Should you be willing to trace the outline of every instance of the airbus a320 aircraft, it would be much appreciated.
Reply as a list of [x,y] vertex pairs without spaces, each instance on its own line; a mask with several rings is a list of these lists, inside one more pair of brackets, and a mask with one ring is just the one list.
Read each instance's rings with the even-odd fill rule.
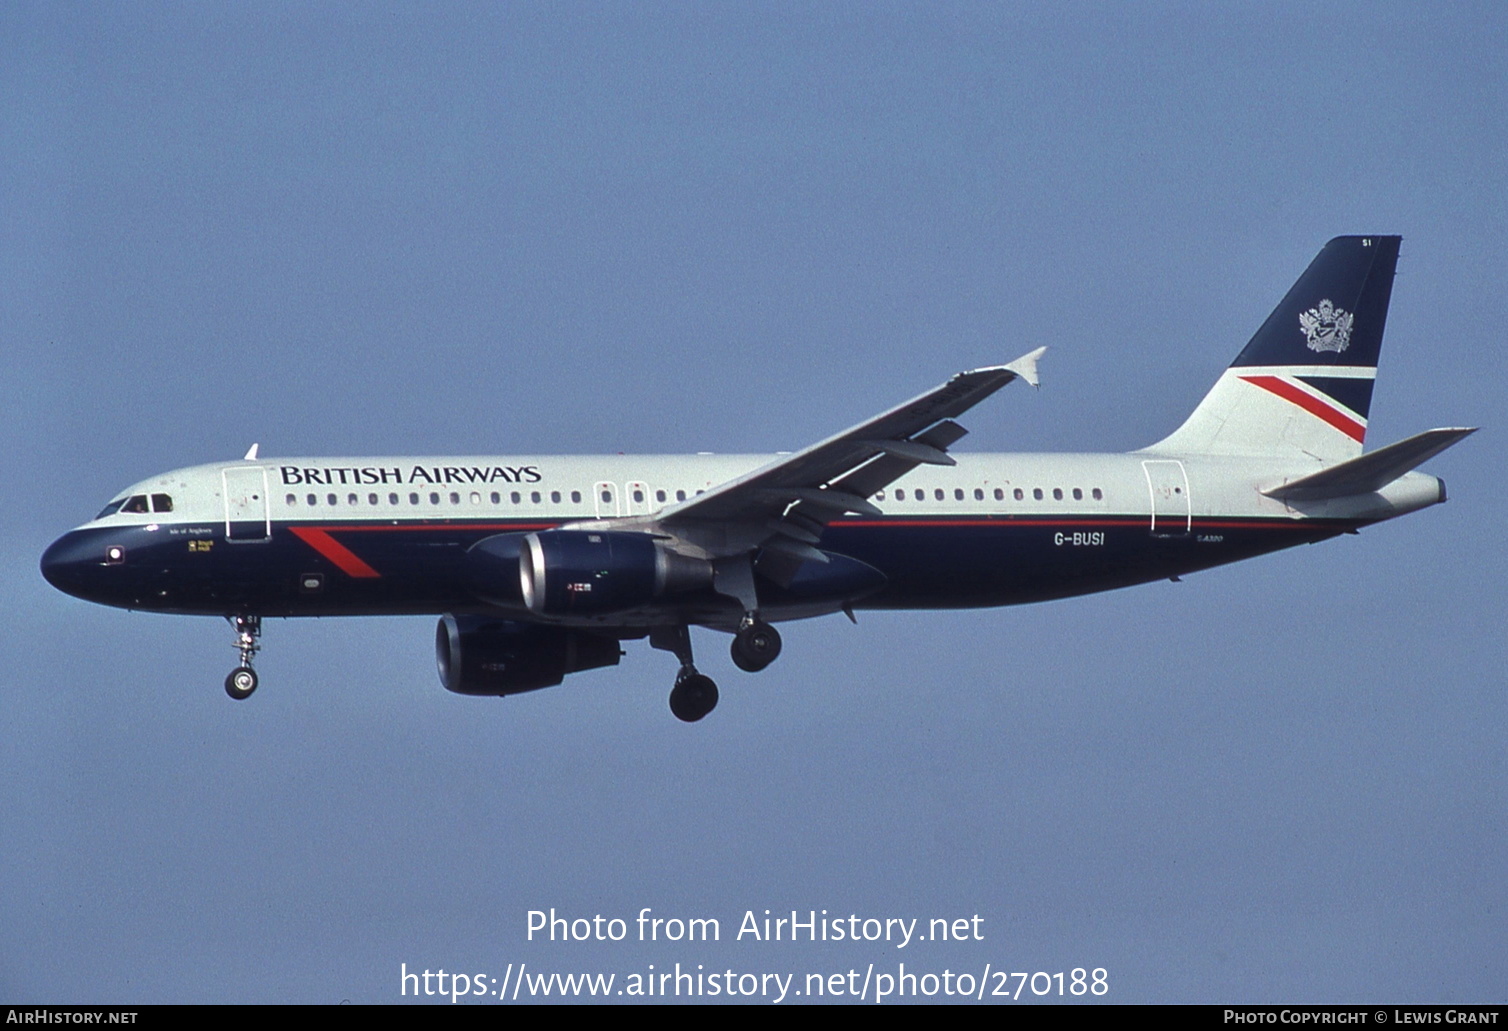
[[734,664],[751,673],[769,666],[782,647],[774,622],[870,608],[933,609],[1004,605],[1055,599],[1158,580],[1345,533],[1446,500],[1444,483],[1413,469],[1474,431],[1438,428],[1364,454],[1363,442],[1400,242],[1398,236],[1350,236],[1330,240],[1181,428],[1159,443],[1129,454],[949,454],[966,431],[955,418],[1018,377],[1036,386],[1039,349],[1003,366],[977,369],[792,455],[260,459],[255,445],[244,459],[177,470],[136,484],[46,550],[41,563],[45,579],[70,595],[122,608],[223,616],[234,624],[241,663],[224,682],[231,698],[246,699],[258,686],[252,664],[264,617],[439,613],[436,642],[440,678],[447,690],[470,695],[508,695],[559,684],[568,673],[618,664],[623,640],[643,638],[681,661],[669,707],[683,721],[698,721],[717,705],[718,687],[693,665],[690,626],[731,632]]

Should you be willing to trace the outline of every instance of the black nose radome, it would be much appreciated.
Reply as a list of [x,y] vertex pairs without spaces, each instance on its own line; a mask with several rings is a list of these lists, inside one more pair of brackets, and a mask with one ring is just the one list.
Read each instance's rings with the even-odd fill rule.
[[107,541],[98,535],[86,535],[75,531],[64,535],[48,547],[41,558],[40,567],[43,577],[57,589],[78,597],[95,600],[101,588],[105,587],[110,579],[110,567],[125,564],[127,548],[119,543]]

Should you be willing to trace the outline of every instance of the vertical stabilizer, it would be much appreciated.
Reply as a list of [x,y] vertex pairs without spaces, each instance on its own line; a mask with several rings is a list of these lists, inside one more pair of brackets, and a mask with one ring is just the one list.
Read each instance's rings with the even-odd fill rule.
[[1307,456],[1321,462],[1343,461],[1361,454],[1401,236],[1343,236],[1328,242],[1197,408],[1177,431],[1147,450],[1202,454],[1295,457]]

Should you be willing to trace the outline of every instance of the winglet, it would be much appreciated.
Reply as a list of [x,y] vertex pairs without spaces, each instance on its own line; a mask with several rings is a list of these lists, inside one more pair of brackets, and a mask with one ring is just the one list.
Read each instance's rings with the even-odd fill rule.
[[1048,347],[1044,346],[1018,358],[1003,367],[1014,373],[1035,388],[1040,386],[1037,363]]
[[253,443],[244,456],[242,461],[253,461],[258,459],[258,455],[259,443]]

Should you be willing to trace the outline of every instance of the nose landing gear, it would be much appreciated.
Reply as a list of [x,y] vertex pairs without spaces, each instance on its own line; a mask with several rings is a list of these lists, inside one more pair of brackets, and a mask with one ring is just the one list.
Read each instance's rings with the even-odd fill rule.
[[227,695],[237,701],[247,699],[258,687],[258,677],[252,666],[253,657],[260,647],[258,642],[261,634],[261,618],[257,616],[237,616],[229,619],[237,631],[236,647],[240,654],[240,665],[227,676],[224,684]]

